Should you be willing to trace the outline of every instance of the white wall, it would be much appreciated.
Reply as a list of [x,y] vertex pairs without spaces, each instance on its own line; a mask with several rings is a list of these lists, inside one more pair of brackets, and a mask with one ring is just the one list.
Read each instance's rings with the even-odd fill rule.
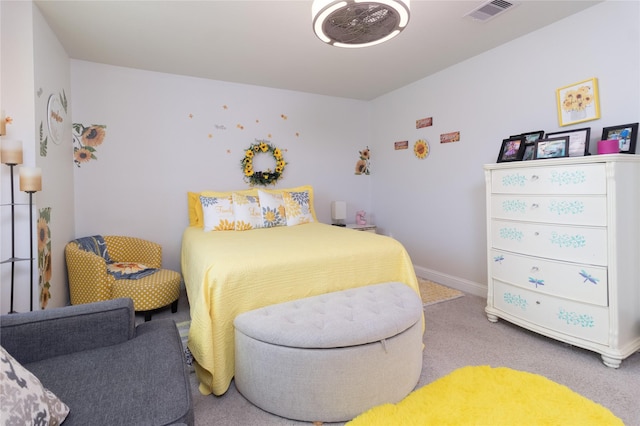
[[[33,5],[29,2],[1,1],[0,6],[0,44],[1,52],[0,107],[6,115],[13,118],[13,123],[7,126],[7,133],[1,140],[20,140],[23,144],[23,166],[35,167],[35,133],[34,128],[35,116],[33,85],[33,20],[32,15]],[[14,311],[29,311],[30,303],[30,261],[22,261],[14,263]],[[29,258],[29,211],[26,205],[15,206],[15,256],[21,258]],[[11,242],[11,208],[3,205],[0,209],[1,241],[0,260],[10,259],[12,253]],[[2,314],[9,312],[11,295],[11,263],[0,265],[1,280],[0,304]],[[10,185],[10,168],[5,165],[0,165],[1,180],[0,185],[1,204],[6,204],[11,202]],[[14,194],[16,203],[28,203],[28,196],[19,190],[19,165],[14,170]],[[37,284],[37,275],[34,280]]]
[[[370,142],[368,106],[366,102],[123,68],[71,60],[73,123],[106,125],[106,137],[102,145],[96,147],[96,158],[75,169],[76,236],[122,234],[149,239],[162,244],[164,266],[179,270],[181,235],[187,224],[187,191],[246,189],[240,164],[246,148],[257,139],[266,139],[284,151],[284,158],[289,163],[277,187],[291,187],[306,184],[314,185],[319,221],[330,223],[330,201],[337,199],[347,200],[350,218],[360,209],[370,210],[371,176],[356,176],[354,172],[359,153]],[[378,159],[374,150],[372,164],[374,174]]]
[[[51,139],[47,123],[47,100],[51,93],[70,92],[69,58],[37,8],[32,2],[4,1],[0,3],[1,33],[1,108],[14,122],[7,126],[7,135],[1,139],[21,140],[23,144],[23,164],[14,168],[14,187],[15,203],[24,204],[15,206],[15,256],[21,258],[30,258],[29,232],[30,220],[28,205],[29,196],[19,190],[19,167],[41,167],[43,176],[42,191],[33,195],[32,225],[33,235],[33,310],[45,307],[40,302],[41,288],[39,277],[37,222],[40,209],[51,207],[51,264],[48,294],[52,297],[46,302],[46,307],[63,306],[68,303],[68,289],[63,251],[63,247],[73,234],[73,177],[69,117],[65,117],[60,144],[49,142],[47,156],[42,156],[40,152],[40,124],[43,124],[43,138]],[[28,260],[14,263],[14,311],[28,311],[31,307],[30,295],[31,264]],[[11,209],[3,205],[0,224],[2,242],[0,256],[2,260],[11,256]],[[0,292],[0,309],[2,313],[9,312],[11,304],[11,264],[2,264],[1,269],[2,284]],[[2,165],[0,169],[2,178],[0,189],[2,204],[11,202],[9,167]],[[49,236],[45,236],[42,240],[46,245]]]
[[[39,273],[44,279],[39,284],[38,295],[45,294],[36,305],[40,307],[55,307],[67,305],[69,300],[66,265],[64,254],[64,246],[75,236],[73,185],[73,151],[71,139],[71,90],[69,57],[37,7],[34,7],[34,84],[32,96],[35,100],[35,125],[37,136],[34,141],[36,146],[36,165],[42,169],[42,191],[33,196],[37,201],[37,209],[34,213],[34,220],[41,224],[35,230],[43,232],[47,216],[40,217],[41,209],[49,209],[49,235],[37,235],[38,245],[34,251],[42,271],[49,268],[50,272]],[[58,138],[54,138],[48,124],[48,103],[51,96],[56,98],[65,97],[69,105],[66,111],[58,109],[61,124]],[[44,288],[48,277],[50,288]],[[41,151],[41,139],[46,149]],[[42,138],[40,134],[40,126],[42,126]],[[36,273],[36,285],[38,281]]]
[[[373,183],[373,210],[382,231],[400,240],[408,249],[419,275],[478,294],[486,294],[486,238],[483,164],[495,162],[503,139],[511,135],[538,130],[549,132],[591,127],[591,152],[595,153],[603,127],[638,122],[640,117],[640,31],[640,2],[607,1],[577,14],[372,101],[373,146],[378,155]],[[599,84],[601,119],[560,128],[557,119],[555,89],[596,76]],[[412,154],[413,142],[424,137],[430,144],[431,154],[421,161]],[[439,144],[439,134],[460,130],[461,142]],[[433,126],[415,130],[415,119],[433,116]],[[409,140],[409,150],[394,151],[393,141]],[[482,25],[500,25],[498,19]]]

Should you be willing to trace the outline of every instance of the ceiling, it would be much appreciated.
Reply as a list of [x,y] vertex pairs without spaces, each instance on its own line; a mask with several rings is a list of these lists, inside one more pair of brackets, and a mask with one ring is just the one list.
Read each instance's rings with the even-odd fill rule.
[[[486,1],[411,1],[411,17],[407,28],[398,37],[380,45],[358,49],[344,49],[323,44],[313,33],[311,26],[311,0],[271,1],[266,0],[200,1],[181,0],[167,1],[85,1],[35,0],[37,5],[71,58],[119,66],[347,98],[370,100],[413,82],[594,5],[600,1],[550,0],[511,1],[515,6],[487,21],[477,21],[465,16]],[[532,61],[542,60],[545,46],[540,46],[540,51],[532,53]]]

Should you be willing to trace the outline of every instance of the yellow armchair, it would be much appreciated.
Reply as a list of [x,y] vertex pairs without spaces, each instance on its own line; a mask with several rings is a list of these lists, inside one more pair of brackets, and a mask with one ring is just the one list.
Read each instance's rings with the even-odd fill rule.
[[139,279],[117,279],[107,271],[107,265],[104,258],[94,253],[79,249],[77,242],[71,241],[66,245],[65,252],[68,274],[71,304],[75,305],[113,299],[123,297],[127,297],[133,299],[135,311],[145,311],[145,320],[150,320],[152,311],[161,307],[171,304],[172,312],[176,313],[182,279],[179,273],[162,268],[162,248],[159,244],[138,238],[123,236],[103,236],[110,258],[115,262],[131,262],[140,263],[152,268],[158,269],[155,273]]

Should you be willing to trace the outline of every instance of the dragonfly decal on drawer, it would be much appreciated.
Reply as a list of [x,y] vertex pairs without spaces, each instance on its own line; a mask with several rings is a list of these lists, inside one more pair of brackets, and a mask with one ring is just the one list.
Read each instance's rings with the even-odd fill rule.
[[579,275],[584,279],[583,283],[585,283],[588,281],[594,284],[597,284],[599,280],[599,279],[592,276],[584,270],[580,270]]
[[543,286],[544,284],[544,280],[538,279],[531,277],[529,277],[529,283],[534,284],[537,289],[539,285]]

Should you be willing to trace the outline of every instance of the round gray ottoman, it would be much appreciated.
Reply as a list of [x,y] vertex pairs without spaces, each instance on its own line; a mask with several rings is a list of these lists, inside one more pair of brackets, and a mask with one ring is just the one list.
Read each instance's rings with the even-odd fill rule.
[[337,422],[349,420],[372,407],[385,403],[397,403],[413,390],[421,374],[423,344],[422,301],[414,290],[402,283],[394,282],[365,286],[269,306],[241,314],[235,320],[235,384],[240,393],[255,405],[273,414],[292,419],[315,422]]

